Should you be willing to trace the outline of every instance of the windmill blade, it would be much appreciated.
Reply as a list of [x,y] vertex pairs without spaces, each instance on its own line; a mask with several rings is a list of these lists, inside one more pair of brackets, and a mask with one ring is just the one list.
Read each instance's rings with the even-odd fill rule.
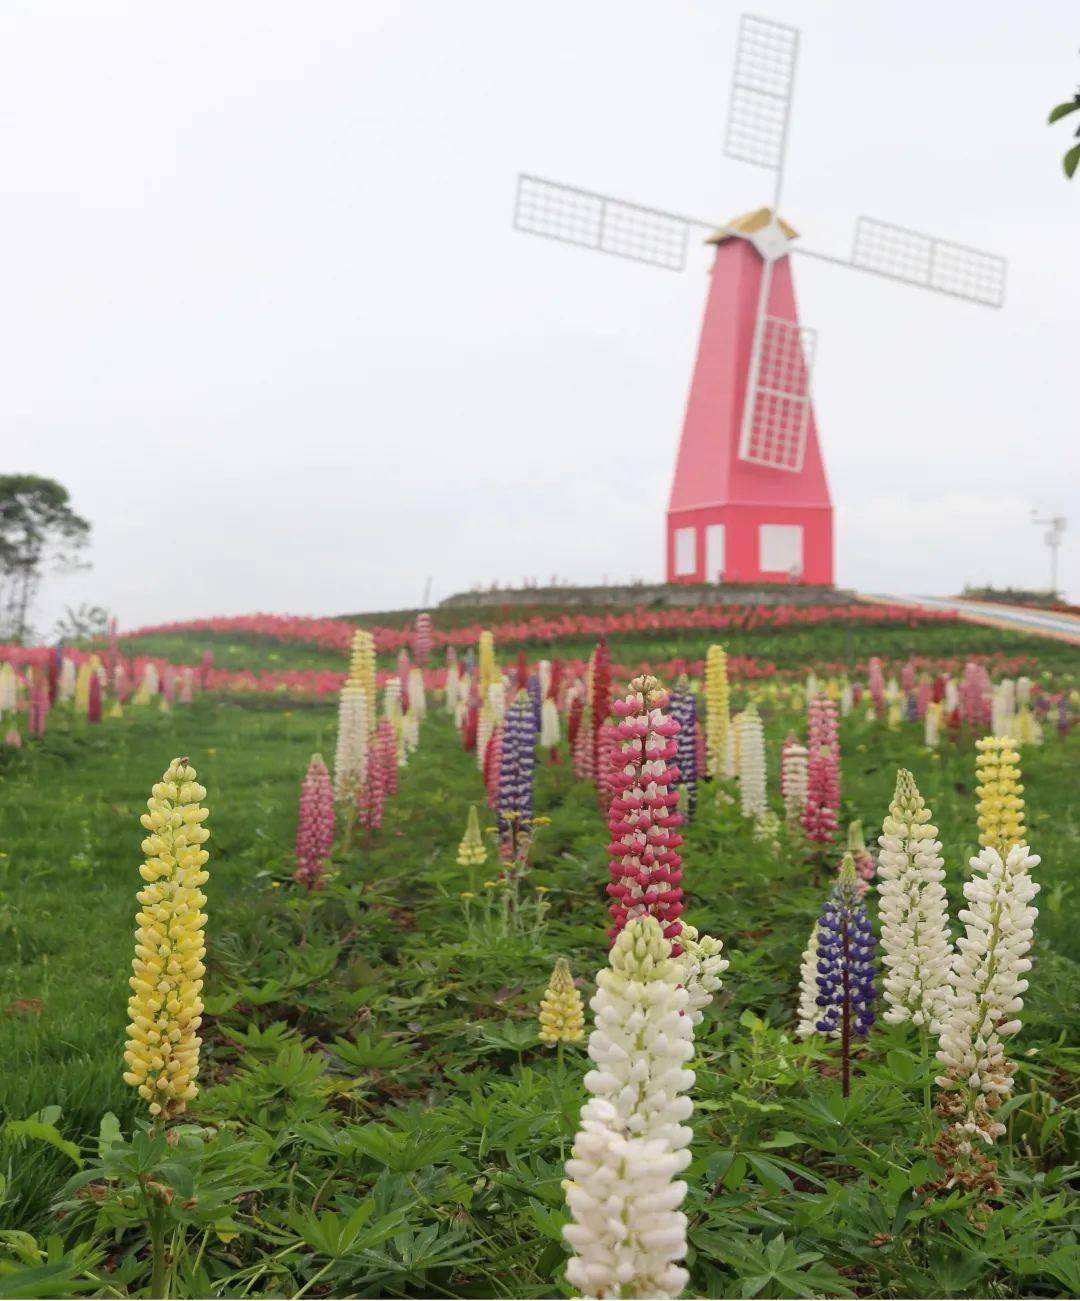
[[884,276],[993,307],[1001,307],[1004,299],[1007,263],[1002,257],[870,218],[859,217],[856,226],[851,265]]
[[741,460],[770,468],[798,473],[803,467],[811,405],[810,380],[816,343],[816,331],[793,321],[765,315],[755,333],[754,350],[743,414],[738,455]]
[[741,18],[724,149],[729,157],[774,170],[782,167],[798,48],[799,30],[745,13]]
[[675,271],[685,269],[689,229],[694,225],[714,229],[709,224],[533,176],[519,175],[514,214],[515,229]]

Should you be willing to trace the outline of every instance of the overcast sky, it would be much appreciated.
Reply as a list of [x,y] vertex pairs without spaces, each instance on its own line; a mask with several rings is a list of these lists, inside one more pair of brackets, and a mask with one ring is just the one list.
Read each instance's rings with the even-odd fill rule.
[[[770,175],[721,153],[740,4],[717,0],[130,0],[0,2],[0,413],[5,469],[57,476],[95,527],[90,572],[49,584],[38,615],[46,627],[64,601],[105,603],[127,627],[170,618],[256,611],[328,613],[418,604],[430,576],[434,600],[475,583],[557,573],[582,582],[661,576],[664,513],[707,284],[708,252],[700,248],[680,275],[514,233],[510,220],[519,169],[670,210],[724,220],[768,201]],[[784,212],[808,247],[847,256],[856,217],[863,213],[1006,255],[1010,264],[1006,306],[999,312],[800,258],[795,269],[802,319],[819,331],[815,404],[837,512],[837,581],[871,591],[947,593],[967,580],[1045,585],[1048,555],[1030,509],[1073,515],[1062,558],[1066,588],[1080,595],[1076,358],[1080,186],[1060,173],[1069,127],[1047,128],[1046,112],[1080,80],[1074,0],[754,2],[752,12],[802,27]]]

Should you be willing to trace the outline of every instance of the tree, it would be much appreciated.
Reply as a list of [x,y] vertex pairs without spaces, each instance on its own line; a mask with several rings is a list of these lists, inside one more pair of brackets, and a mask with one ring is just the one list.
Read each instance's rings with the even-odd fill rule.
[[[1080,90],[1078,90],[1072,99],[1058,104],[1051,110],[1047,123],[1052,124],[1064,117],[1080,109]],[[1067,150],[1063,158],[1063,165],[1066,177],[1071,179],[1080,164],[1080,144],[1076,144]],[[1074,132],[1075,137],[1080,138],[1080,127]]]
[[90,524],[71,508],[68,491],[54,480],[32,475],[0,475],[0,636],[21,642],[27,638],[29,612],[46,566],[61,569],[72,567],[89,538]]

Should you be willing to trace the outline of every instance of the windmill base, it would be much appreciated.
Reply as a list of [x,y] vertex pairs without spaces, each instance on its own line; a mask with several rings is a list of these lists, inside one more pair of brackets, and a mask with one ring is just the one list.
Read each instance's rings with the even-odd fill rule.
[[735,506],[730,505],[671,511],[667,518],[667,581],[671,583],[802,583],[831,586],[833,579],[832,507]]

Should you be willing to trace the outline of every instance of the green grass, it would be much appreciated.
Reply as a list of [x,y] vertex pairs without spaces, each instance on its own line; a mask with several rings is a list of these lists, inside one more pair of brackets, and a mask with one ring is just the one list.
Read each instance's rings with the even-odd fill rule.
[[[545,1296],[562,1294],[561,1163],[582,1099],[583,1052],[572,1048],[563,1067],[536,1040],[536,1008],[555,957],[566,956],[588,989],[604,957],[605,830],[592,789],[574,780],[570,764],[538,767],[537,811],[548,816],[523,893],[528,929],[504,935],[471,904],[471,934],[460,893],[471,885],[454,861],[469,803],[483,800],[479,774],[444,715],[432,714],[379,834],[337,851],[334,882],[322,895],[304,896],[289,883],[297,788],[311,751],[333,752],[333,705],[202,698],[170,715],[137,711],[93,729],[54,723],[43,742],[0,753],[2,982],[0,1109],[14,1119],[58,1103],[62,1136],[91,1146],[106,1111],[130,1134],[139,1106],[120,1078],[143,802],[173,754],[188,754],[207,788],[211,816],[206,1043],[197,1119],[223,1127],[196,1162],[203,1181],[216,1160],[238,1189],[231,1210],[241,1236],[223,1242],[209,1195],[176,1246],[174,1287],[180,1295]],[[1070,780],[1080,753],[1077,734],[1023,752],[1032,843],[1043,858],[1035,965],[1018,1043],[1017,1105],[999,1155],[1003,1194],[989,1217],[960,1195],[932,1197],[922,1190],[934,1175],[919,1105],[919,1067],[902,1032],[876,1029],[846,1105],[829,1064],[789,1039],[800,955],[823,896],[804,846],[786,833],[770,847],[707,785],[683,851],[688,920],[724,940],[732,964],[698,1041],[694,1161],[688,1173],[693,1295],[739,1296],[748,1278],[768,1276],[757,1295],[1066,1296],[1079,1216],[1067,1183],[1079,1155],[1074,1078],[1080,1059],[1080,936],[1075,925],[1080,828]],[[74,1164],[50,1145],[0,1141],[5,1227],[61,1236],[71,1260],[79,1242],[99,1248],[91,1264],[70,1267],[101,1295],[131,1294],[148,1283],[145,1237],[116,1180],[70,1208],[59,1225],[50,1209]],[[971,735],[931,756],[916,725],[892,731],[854,715],[843,722],[844,818],[879,827],[899,764],[912,768],[941,828],[953,915],[975,837]],[[336,1237],[360,1199],[374,1209],[356,1242]],[[774,803],[777,747],[793,719],[766,718]],[[551,906],[542,927],[532,926],[538,897]]]

